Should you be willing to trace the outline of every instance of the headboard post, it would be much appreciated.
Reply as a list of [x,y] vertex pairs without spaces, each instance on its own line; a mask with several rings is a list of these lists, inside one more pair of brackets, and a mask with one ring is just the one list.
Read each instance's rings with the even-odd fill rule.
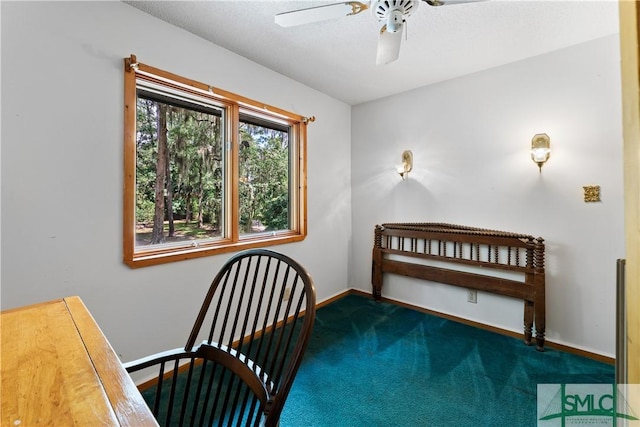
[[534,255],[535,261],[534,272],[535,284],[534,282],[535,302],[534,300],[535,312],[536,342],[536,349],[540,351],[544,350],[546,321],[545,316],[546,309],[545,307],[546,301],[545,286],[545,250],[544,239],[539,236],[536,240],[534,247]]
[[382,258],[383,256],[381,248],[382,244],[382,233],[383,227],[379,225],[376,225],[374,233],[374,244],[372,258],[372,290],[373,296],[376,301],[381,301],[382,276]]

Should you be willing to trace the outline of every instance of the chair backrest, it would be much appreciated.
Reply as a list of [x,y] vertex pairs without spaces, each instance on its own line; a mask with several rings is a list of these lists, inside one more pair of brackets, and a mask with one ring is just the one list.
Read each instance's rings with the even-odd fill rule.
[[315,317],[315,289],[311,277],[297,262],[286,256],[269,250],[256,249],[239,253],[227,261],[212,282],[185,347],[166,351],[124,364],[127,371],[144,373],[149,380],[142,393],[161,426],[277,426],[286,399],[309,341]]
[[[215,277],[209,289],[185,347],[185,352],[199,351],[206,352],[207,347],[222,351],[223,357],[234,359],[223,363],[252,388],[257,400],[261,401],[262,422],[268,426],[277,425],[282,410],[310,337],[315,317],[315,289],[311,277],[301,265],[287,256],[266,249],[253,249],[239,253],[228,260]],[[228,406],[238,408],[242,401],[246,402],[246,396],[238,396],[236,402],[230,402]]]

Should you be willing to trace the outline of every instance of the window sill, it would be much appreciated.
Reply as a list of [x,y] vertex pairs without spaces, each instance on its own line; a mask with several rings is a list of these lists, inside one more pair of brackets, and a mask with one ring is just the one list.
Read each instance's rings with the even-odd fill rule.
[[133,254],[131,258],[125,256],[124,263],[133,268],[138,268],[161,264],[209,256],[255,248],[272,246],[305,240],[306,235],[295,233],[287,233],[273,236],[246,237],[239,241],[235,242],[227,242],[197,247],[191,247],[178,250],[174,249],[169,252],[165,251],[151,252]]

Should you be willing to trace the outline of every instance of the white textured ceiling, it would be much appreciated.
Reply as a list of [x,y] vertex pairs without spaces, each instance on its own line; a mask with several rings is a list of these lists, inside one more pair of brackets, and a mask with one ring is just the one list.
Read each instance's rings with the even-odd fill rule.
[[146,1],[125,1],[130,5],[282,74],[349,104],[353,105],[534,56],[604,36],[618,33],[618,8],[616,0],[532,0],[491,0],[473,3],[434,7],[423,2],[407,20],[407,34],[403,40],[399,59],[391,64],[375,66],[378,34],[380,25],[369,10],[354,16],[289,28],[282,28],[274,23],[274,14],[297,9],[335,3],[331,1],[286,1],[274,0],[252,1],[243,0],[227,1]]

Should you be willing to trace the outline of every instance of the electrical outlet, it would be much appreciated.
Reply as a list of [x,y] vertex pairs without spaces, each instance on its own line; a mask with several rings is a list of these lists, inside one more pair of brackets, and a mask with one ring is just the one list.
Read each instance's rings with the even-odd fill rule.
[[476,304],[477,302],[477,291],[475,290],[468,290],[467,293],[467,300],[469,303],[473,303]]
[[283,299],[284,301],[288,301],[290,298],[291,288],[287,287],[284,292]]

